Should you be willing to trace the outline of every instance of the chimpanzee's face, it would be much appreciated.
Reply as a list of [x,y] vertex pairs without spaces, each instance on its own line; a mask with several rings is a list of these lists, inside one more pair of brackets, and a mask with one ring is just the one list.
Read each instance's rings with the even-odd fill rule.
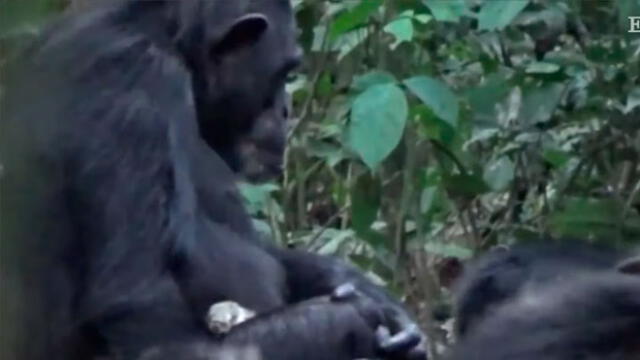
[[[258,145],[255,150],[261,152],[261,147],[269,149],[268,153],[277,157],[262,164],[268,168],[280,167],[284,143],[284,128],[288,111],[284,102],[284,86],[288,76],[301,62],[301,51],[296,42],[295,23],[291,6],[288,0],[266,0],[252,3],[256,8],[254,12],[239,17],[229,28],[225,36],[211,47],[200,75],[205,77],[204,85],[198,90],[206,94],[199,94],[199,120],[202,137],[237,171],[241,170],[236,163],[239,157],[248,157],[237,153],[241,148],[246,153],[254,152],[248,144]],[[241,139],[245,141],[244,146],[238,146]],[[269,138],[265,137],[268,132]]]
[[241,136],[237,146],[238,164],[234,166],[245,179],[251,182],[260,182],[274,178],[282,174],[290,110],[289,97],[283,88],[279,93],[272,106],[266,109],[257,119],[252,129],[247,135]]

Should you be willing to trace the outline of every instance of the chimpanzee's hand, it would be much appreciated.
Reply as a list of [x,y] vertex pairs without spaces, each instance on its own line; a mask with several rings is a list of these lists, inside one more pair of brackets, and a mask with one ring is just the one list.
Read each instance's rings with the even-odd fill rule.
[[419,342],[419,337],[406,336],[381,338],[389,324],[384,309],[368,297],[359,295],[351,285],[338,287],[331,295],[311,299],[268,314],[261,314],[234,327],[223,340],[225,346],[239,346],[252,345],[258,347],[263,358],[268,359],[343,360],[380,357],[388,358],[393,354],[406,351]]
[[[376,331],[377,346],[379,355],[386,359],[397,360],[427,360],[426,341],[426,337],[421,331],[417,324],[413,321],[403,308],[394,303],[386,303],[383,301],[369,299],[369,301],[374,301],[384,315],[384,322]],[[332,296],[333,301],[338,301],[342,299],[365,298],[369,298],[367,295],[357,289],[354,285],[348,283],[337,287]]]
[[[379,337],[380,348],[386,349],[386,358],[393,360],[426,360],[426,336],[422,334],[417,325],[411,318],[400,302],[392,297],[382,288],[374,284],[363,274],[355,268],[333,257],[321,256],[307,252],[288,249],[270,248],[271,252],[279,259],[287,271],[288,285],[290,292],[289,296],[292,303],[301,302],[334,292],[336,288],[341,288],[343,284],[350,283],[352,290],[343,291],[348,297],[355,293],[362,298],[366,298],[376,304],[386,315],[387,320],[385,322],[388,332],[380,332]],[[405,346],[406,342],[411,344],[416,337],[420,339],[414,346],[410,347]]]

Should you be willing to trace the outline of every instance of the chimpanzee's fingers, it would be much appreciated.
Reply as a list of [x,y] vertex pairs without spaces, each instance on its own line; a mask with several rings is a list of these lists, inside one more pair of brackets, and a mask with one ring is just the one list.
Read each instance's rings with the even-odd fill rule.
[[[391,347],[396,346],[400,350],[389,350],[396,353],[389,358],[395,360],[426,360],[428,356],[426,347],[427,341],[426,337],[421,331],[416,323],[404,312],[397,308],[394,307],[386,309],[386,316],[388,329],[392,335],[387,342]],[[409,343],[414,342],[414,346],[400,347],[405,341]]]
[[361,292],[351,283],[346,283],[337,287],[330,296],[331,301],[353,301],[358,310],[369,323],[372,327],[376,329],[376,339],[377,347],[384,358],[398,360],[427,360],[427,355],[425,347],[426,339],[416,324],[404,313],[393,307],[385,306],[371,299]]
[[376,333],[378,341],[378,345],[382,352],[389,354],[408,352],[420,344],[422,337],[420,330],[416,326],[412,326],[406,328],[399,332],[391,336],[388,329],[384,330],[380,330]]
[[390,359],[395,360],[427,360],[428,358],[427,347],[426,349],[427,344],[426,337],[420,333],[420,339],[418,344],[407,351],[400,353],[396,353],[395,356],[390,356]]

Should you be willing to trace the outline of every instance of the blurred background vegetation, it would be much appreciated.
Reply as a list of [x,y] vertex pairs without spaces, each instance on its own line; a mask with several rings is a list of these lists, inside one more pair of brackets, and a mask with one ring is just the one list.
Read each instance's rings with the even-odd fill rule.
[[[295,107],[284,177],[269,184],[242,186],[257,226],[283,245],[306,247],[314,251],[347,257],[408,301],[433,338],[447,342],[437,323],[426,320],[448,301],[446,287],[459,270],[458,262],[496,245],[567,238],[621,245],[639,243],[640,227],[640,37],[629,33],[629,16],[640,16],[640,0],[294,0],[306,63],[289,84]],[[0,0],[0,67],[50,17],[66,9],[79,9],[93,0]]]

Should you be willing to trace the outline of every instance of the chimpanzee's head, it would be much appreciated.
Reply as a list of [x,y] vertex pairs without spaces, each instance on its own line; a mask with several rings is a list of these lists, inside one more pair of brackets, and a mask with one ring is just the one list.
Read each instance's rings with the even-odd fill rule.
[[[235,171],[240,171],[242,166],[237,160],[240,156],[238,143],[241,138],[248,136],[260,120],[269,114],[275,114],[279,118],[286,118],[287,109],[284,100],[284,87],[288,74],[297,67],[301,60],[301,49],[296,45],[293,11],[289,0],[197,0],[176,2],[174,10],[179,24],[176,37],[178,48],[191,70],[201,135],[213,149],[219,153]],[[279,142],[283,134],[275,134],[272,142]]]

